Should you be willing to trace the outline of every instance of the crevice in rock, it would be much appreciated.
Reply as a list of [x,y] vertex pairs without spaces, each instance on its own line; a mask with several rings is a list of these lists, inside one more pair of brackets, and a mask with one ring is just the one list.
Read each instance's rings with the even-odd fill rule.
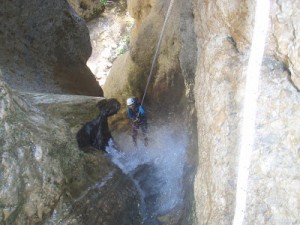
[[287,76],[288,80],[292,86],[296,89],[297,92],[300,92],[300,90],[293,81],[292,78],[292,74],[290,70],[287,65],[283,63],[283,70],[287,72],[288,75]]
[[280,60],[275,57],[270,56],[266,56],[264,59],[264,63],[266,63],[271,70],[273,70],[277,69],[283,73],[285,73],[286,71],[287,77],[287,78],[290,84],[295,88],[297,92],[300,92],[300,90],[297,86],[292,79],[292,73],[287,64],[287,63]]
[[233,37],[232,36],[228,36],[227,39],[228,42],[233,46],[237,53],[240,53],[239,48],[238,50],[237,44]]

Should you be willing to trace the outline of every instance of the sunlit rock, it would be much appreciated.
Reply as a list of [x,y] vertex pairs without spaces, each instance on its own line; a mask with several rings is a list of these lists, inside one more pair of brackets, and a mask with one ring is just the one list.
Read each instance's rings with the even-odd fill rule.
[[[170,15],[163,37],[157,60],[145,98],[145,103],[150,106],[154,110],[162,110],[165,114],[167,109],[179,112],[185,108],[180,106],[180,103],[187,102],[186,95],[193,102],[192,90],[193,76],[196,65],[196,45],[194,33],[192,12],[189,4],[179,1],[174,3],[173,9]],[[169,5],[167,1],[133,1],[128,1],[128,10],[130,14],[135,20],[135,25],[130,34],[130,43],[129,52],[121,56],[115,61],[108,77],[103,87],[105,96],[117,98],[124,106],[126,98],[130,96],[137,96],[141,100],[143,96],[149,76],[152,62],[156,49],[159,40],[160,34]],[[124,108],[121,108],[121,112],[124,112]],[[183,32],[179,32],[182,28]],[[123,120],[119,118],[119,122]]]
[[101,17],[88,22],[87,25],[90,32],[90,36],[92,47],[93,48],[91,57],[88,60],[87,64],[95,76],[101,86],[104,85],[109,72],[112,66],[112,64],[118,56],[123,54],[128,51],[130,38],[129,37],[129,33],[133,26],[133,18],[129,14],[127,10],[127,0],[119,0],[117,1],[111,1],[106,5],[105,10],[101,15]]
[[[198,62],[195,85],[195,96],[198,124],[198,136],[199,164],[194,186],[195,190],[196,212],[199,224],[232,224],[234,216],[241,216],[239,211],[235,207],[240,199],[236,199],[237,177],[239,173],[239,163],[243,164],[239,157],[242,153],[240,148],[243,135],[241,127],[242,122],[249,118],[242,118],[246,93],[246,78],[254,25],[263,23],[262,18],[255,21],[255,1],[234,1],[228,2],[220,1],[212,2],[195,1],[195,17],[198,51]],[[257,109],[255,113],[254,144],[252,151],[248,157],[250,161],[249,178],[246,182],[245,191],[247,197],[245,209],[244,223],[253,224],[291,224],[299,222],[297,216],[299,209],[294,204],[299,195],[295,188],[299,188],[299,180],[295,174],[299,174],[298,155],[300,144],[294,134],[300,132],[298,125],[297,129],[294,124],[299,124],[299,93],[290,79],[290,71],[293,70],[292,75],[297,76],[295,70],[297,63],[293,65],[289,63],[299,57],[289,55],[287,46],[295,46],[300,43],[295,39],[289,39],[290,34],[294,32],[295,36],[299,35],[299,31],[291,29],[291,21],[296,20],[299,7],[297,1],[280,2],[270,1],[270,11],[267,38],[264,48],[258,50],[265,51],[259,77],[259,86],[257,96]],[[281,10],[286,12],[284,23],[276,18],[281,17]],[[269,13],[268,8],[264,8],[263,13]],[[293,11],[289,6],[293,5]],[[280,10],[278,4],[282,6]]]
[[297,21],[299,21],[300,17],[300,6],[298,1],[294,0],[289,0],[287,1],[276,1],[272,2],[271,7],[272,12],[271,15],[272,22],[272,26],[270,26],[270,31],[274,36],[270,35],[270,38],[272,41],[274,52],[279,59],[283,62],[285,67],[290,71],[291,79],[295,86],[300,90],[300,72],[299,55],[298,50],[300,46],[300,27]]

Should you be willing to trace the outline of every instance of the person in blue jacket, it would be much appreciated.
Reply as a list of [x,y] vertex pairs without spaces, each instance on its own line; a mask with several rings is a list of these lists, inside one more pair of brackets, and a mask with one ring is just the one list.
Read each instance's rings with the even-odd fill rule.
[[127,110],[129,119],[131,120],[131,126],[132,138],[135,145],[136,147],[137,145],[137,141],[138,129],[141,128],[142,133],[144,140],[144,145],[146,146],[148,145],[147,130],[147,119],[145,111],[143,107],[138,103],[137,98],[129,98],[127,100],[127,104],[128,108]]

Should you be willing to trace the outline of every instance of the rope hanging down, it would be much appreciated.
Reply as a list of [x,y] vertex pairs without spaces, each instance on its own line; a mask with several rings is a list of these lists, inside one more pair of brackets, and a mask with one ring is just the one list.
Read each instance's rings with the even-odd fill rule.
[[173,6],[174,0],[171,0],[169,6],[165,19],[160,35],[158,44],[156,50],[153,60],[152,64],[148,78],[144,93],[141,103],[141,107],[143,105],[144,99],[146,95],[147,90],[152,76],[154,67],[155,65],[158,54],[158,53],[161,43],[163,35],[167,22],[170,13]]

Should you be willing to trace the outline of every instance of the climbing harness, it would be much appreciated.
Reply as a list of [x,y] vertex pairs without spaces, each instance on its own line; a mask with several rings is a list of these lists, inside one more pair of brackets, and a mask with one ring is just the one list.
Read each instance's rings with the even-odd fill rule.
[[156,61],[158,53],[161,43],[163,35],[163,33],[164,33],[168,18],[169,18],[170,13],[173,6],[174,0],[171,0],[169,6],[165,19],[160,35],[159,40],[154,57],[152,63],[152,64],[148,78],[144,93],[142,100],[140,105],[142,106],[143,104],[150,81],[151,77],[152,77],[153,71]]

